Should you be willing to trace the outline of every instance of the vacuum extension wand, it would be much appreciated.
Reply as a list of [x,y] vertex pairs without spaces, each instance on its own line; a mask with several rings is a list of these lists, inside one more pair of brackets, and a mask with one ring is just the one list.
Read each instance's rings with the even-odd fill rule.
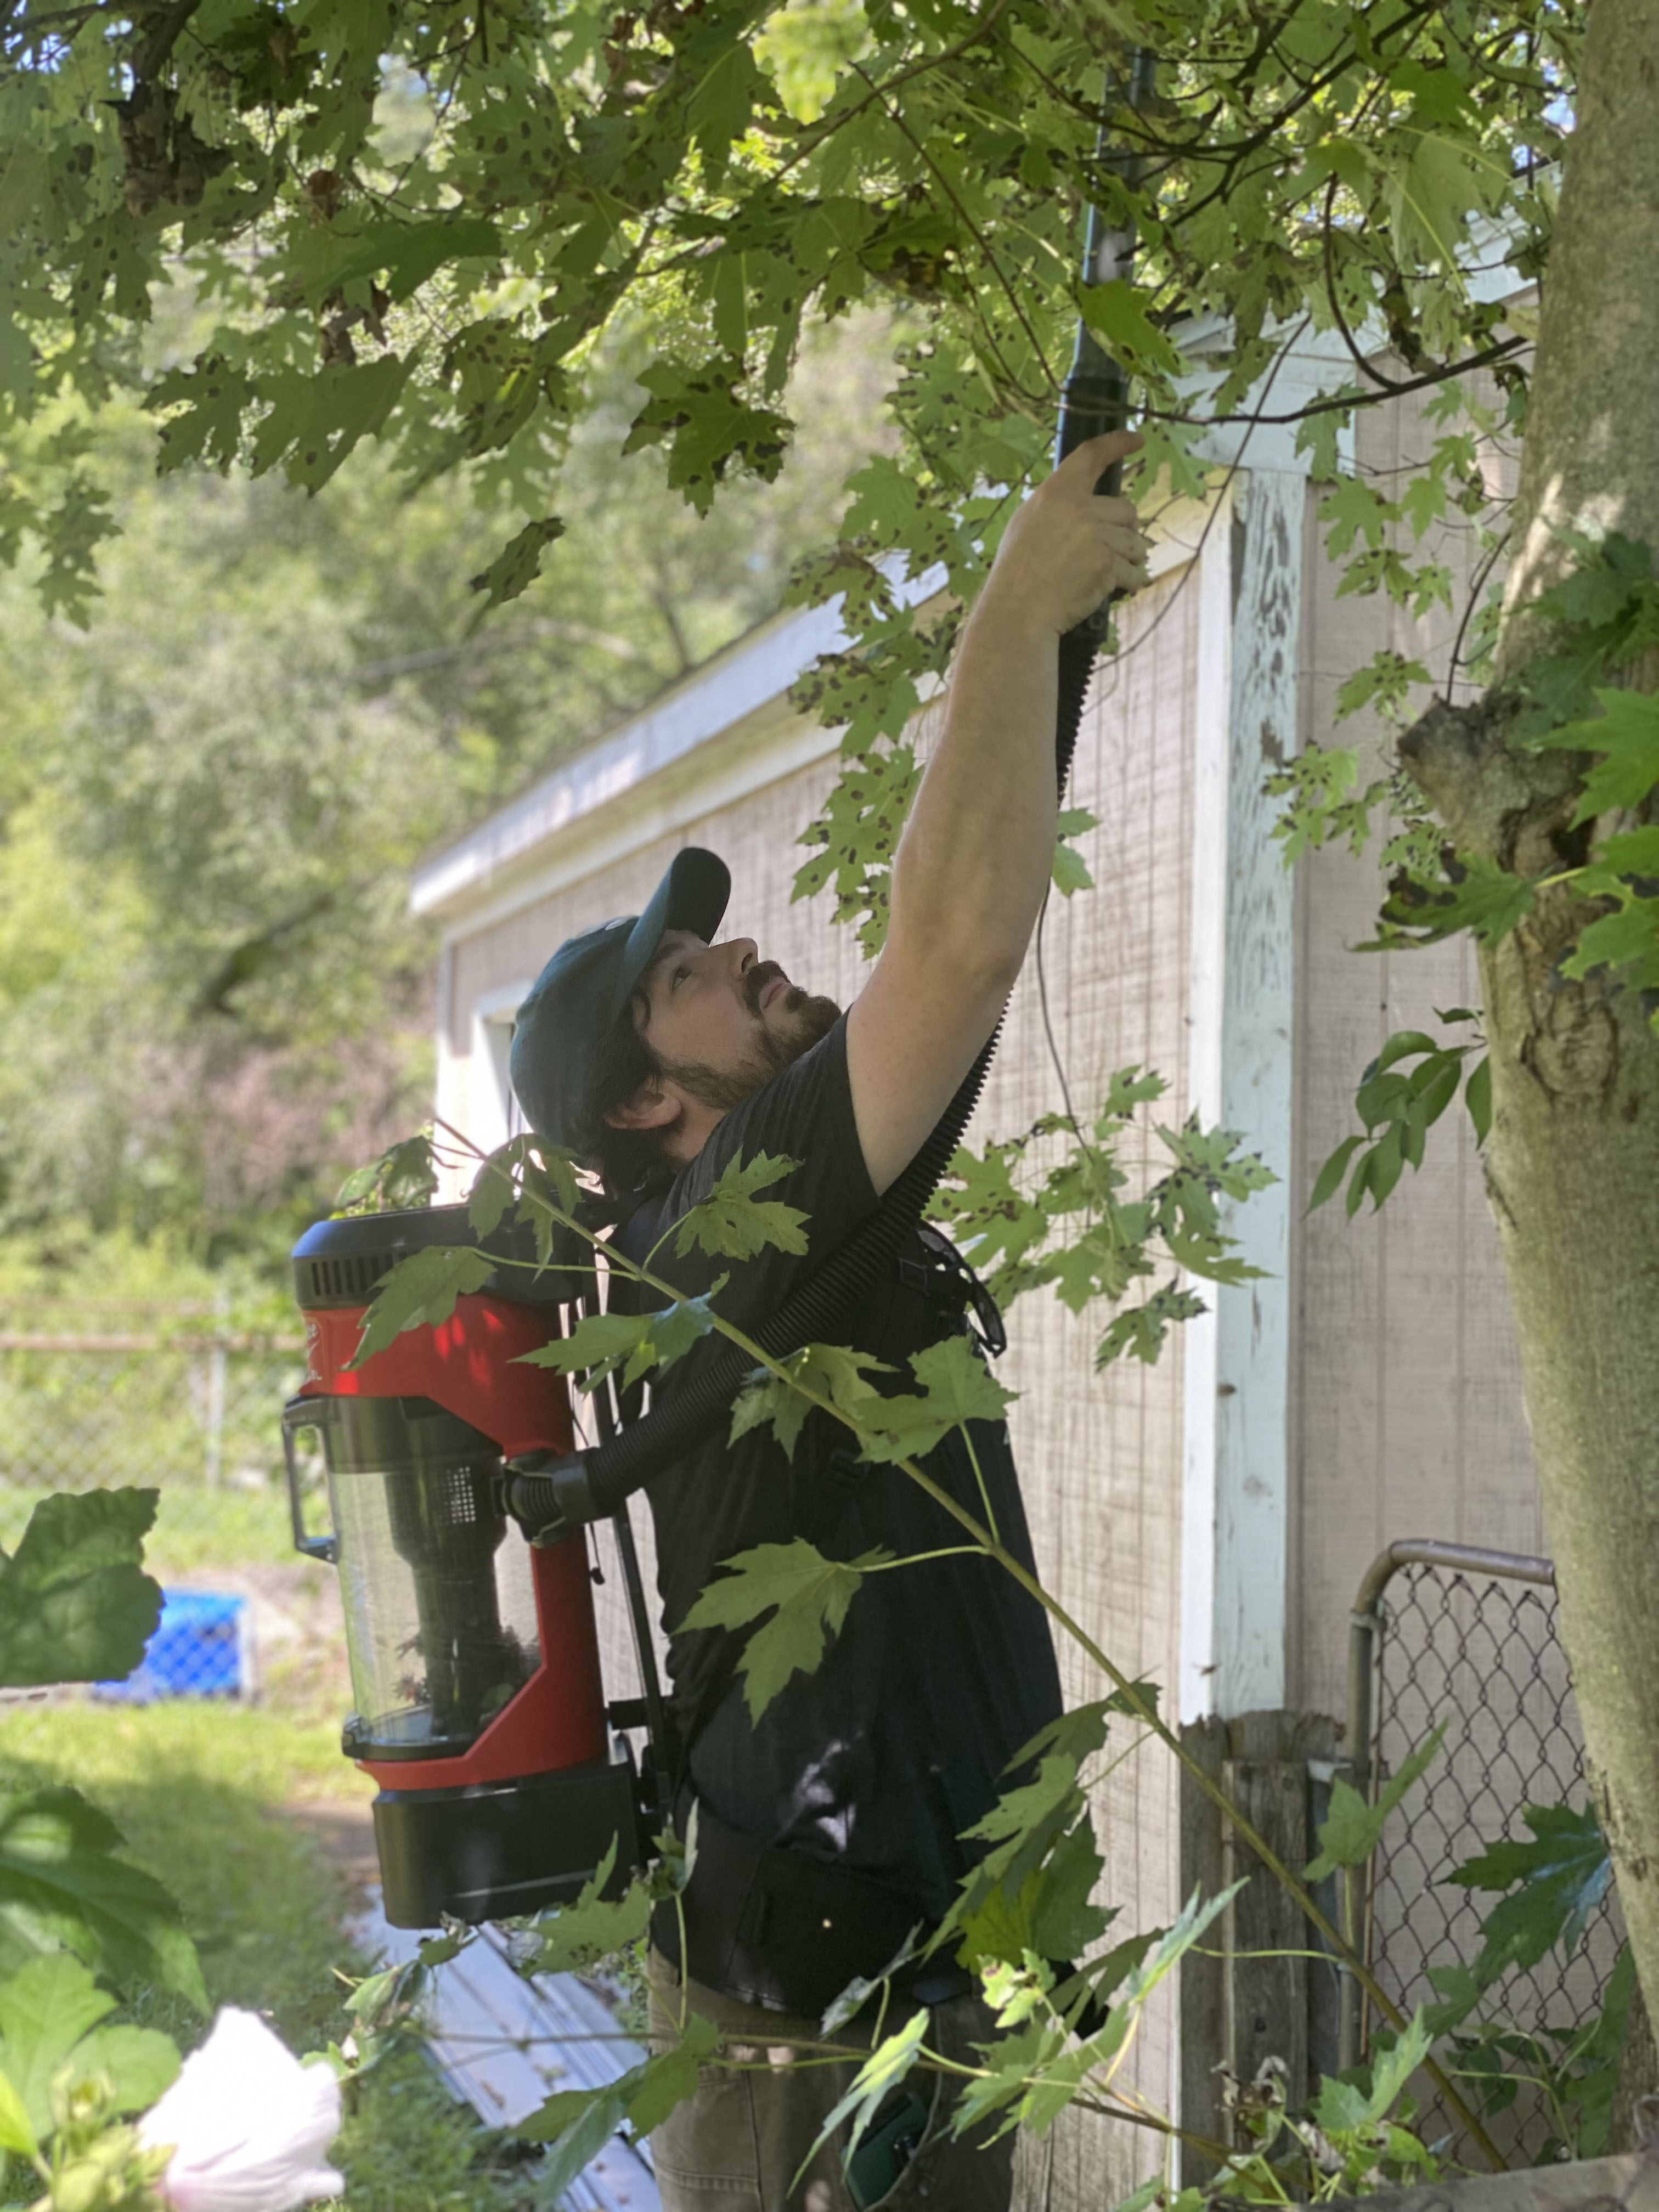
[[[615,1514],[630,1496],[716,1433],[753,1368],[741,1347],[725,1342],[702,1353],[669,1399],[595,1449],[558,1458],[539,1454],[514,1462],[509,1507],[532,1534]],[[939,1123],[877,1207],[752,1334],[768,1357],[782,1358],[816,1340],[833,1340],[854,1317],[869,1282],[893,1266],[953,1155],[980,1096],[1001,1030],[1001,1019]],[[1055,465],[1086,439],[1123,427],[1127,410],[1127,379],[1080,320],[1073,362],[1062,389],[1054,449]],[[1064,793],[1094,663],[1108,630],[1107,605],[1060,640],[1055,778]],[[1097,207],[1090,206],[1081,280],[1087,285],[1127,275],[1134,243],[1131,229],[1109,230]],[[1095,159],[1134,188],[1141,169],[1135,150],[1111,148],[1103,116]],[[1136,49],[1130,64],[1127,105],[1138,109],[1149,95],[1154,67],[1152,56]],[[1097,492],[1115,496],[1121,472],[1115,464],[1097,481]]]

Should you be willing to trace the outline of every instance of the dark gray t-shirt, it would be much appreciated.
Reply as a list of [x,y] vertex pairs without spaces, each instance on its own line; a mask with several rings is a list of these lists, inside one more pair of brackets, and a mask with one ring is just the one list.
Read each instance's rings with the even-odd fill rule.
[[[678,1626],[720,1563],[757,1544],[807,1537],[829,1556],[849,1559],[881,1545],[902,1558],[965,1541],[962,1528],[898,1468],[874,1467],[837,1480],[828,1462],[852,1443],[848,1431],[814,1411],[788,1460],[769,1428],[728,1445],[723,1434],[651,1484],[673,1700],[683,1726],[696,1731],[690,1770],[696,1794],[727,1826],[878,1879],[937,1917],[976,1852],[957,1840],[1008,1785],[1006,1762],[1061,1706],[1046,1615],[1005,1571],[982,1558],[942,1559],[868,1577],[817,1673],[796,1676],[753,1725],[721,1632],[684,1632]],[[769,1152],[800,1164],[762,1194],[807,1213],[805,1258],[768,1251],[746,1263],[674,1256],[671,1241],[653,1265],[684,1295],[702,1295],[729,1267],[719,1309],[740,1328],[767,1316],[877,1203],[857,1137],[847,1072],[845,1022],[721,1121],[703,1152],[638,1221],[649,1240],[702,1199],[730,1161]],[[915,1265],[872,1283],[847,1340],[898,1370],[884,1388],[915,1389],[907,1356],[964,1327],[959,1312],[917,1289]],[[1003,1543],[1030,1568],[1029,1534],[1005,1425],[974,1423],[974,1448]],[[979,1518],[983,1511],[971,1456],[957,1431],[926,1458],[927,1472]]]

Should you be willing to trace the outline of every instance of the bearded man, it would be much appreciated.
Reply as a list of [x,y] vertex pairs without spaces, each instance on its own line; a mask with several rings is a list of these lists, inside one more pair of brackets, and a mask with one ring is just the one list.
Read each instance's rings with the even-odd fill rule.
[[[721,2027],[726,2057],[652,2136],[654,2172],[670,2212],[840,2212],[926,2195],[955,2212],[1002,2212],[1009,2201],[1012,2146],[951,2136],[945,2075],[902,2091],[846,2175],[834,2142],[806,2157],[852,2067],[802,2062],[828,2001],[855,1976],[878,1976],[914,1929],[939,1923],[976,1853],[964,1836],[994,1804],[1023,1747],[1061,1710],[1058,1678],[1043,1611],[994,1562],[961,1553],[961,1527],[899,1469],[859,1465],[836,1424],[813,1413],[789,1456],[767,1431],[706,1444],[650,1485],[674,1705],[685,1759],[679,1818],[698,1807],[698,1858],[679,1912],[658,1911],[649,1963],[655,2028],[670,2037],[685,2004]],[[730,1275],[717,1309],[740,1328],[769,1311],[872,1209],[930,1133],[991,1034],[1023,962],[1048,881],[1057,827],[1054,750],[1059,637],[1113,593],[1145,581],[1147,546],[1128,501],[1094,494],[1101,473],[1139,442],[1120,432],[1080,446],[1014,517],[960,643],[942,731],[894,862],[886,945],[848,1012],[796,985],[748,939],[719,939],[730,877],[712,853],[679,853],[646,909],[562,945],[519,1012],[512,1077],[531,1127],[583,1155],[630,1211],[627,1241],[686,1297]],[[845,1560],[881,1547],[908,1564],[867,1576],[817,1671],[796,1676],[751,1725],[738,1670],[740,1638],[682,1625],[721,1562],[758,1544],[803,1539]],[[807,1257],[769,1251],[738,1266],[672,1255],[672,1229],[733,1162],[764,1152],[798,1163],[769,1192],[806,1214]],[[965,1328],[962,1264],[934,1233],[912,1237],[892,1274],[872,1284],[851,1340],[910,1384],[909,1356]],[[975,1420],[927,1455],[927,1472],[1030,1568],[1031,1548],[1006,1426]],[[900,1972],[893,2024],[925,2004],[931,2051],[968,2062],[992,2027],[964,1972],[944,1958]]]

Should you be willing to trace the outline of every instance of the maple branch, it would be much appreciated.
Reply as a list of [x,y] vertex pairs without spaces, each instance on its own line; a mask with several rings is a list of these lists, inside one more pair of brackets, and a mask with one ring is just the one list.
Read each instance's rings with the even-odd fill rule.
[[1059,384],[1048,365],[1041,341],[1033,328],[1018,294],[998,260],[988,239],[966,208],[947,176],[912,130],[905,118],[888,103],[884,88],[877,88],[856,60],[850,66],[868,84],[890,121],[908,141],[934,177],[978,247],[985,263],[1005,295],[1048,384],[1048,394],[1030,394],[1010,370],[1010,380],[1021,398],[1036,404],[1058,392]]
[[[1337,58],[1306,83],[1297,95],[1276,110],[1271,118],[1231,149],[1216,185],[1198,200],[1181,209],[1182,218],[1189,220],[1231,191],[1239,164],[1251,154],[1268,146],[1282,133],[1285,124],[1351,68],[1355,57],[1351,43],[1344,42]],[[1439,0],[1414,0],[1395,25],[1382,35],[1393,35],[1441,14]]]
[[1412,392],[1472,372],[1511,356],[1526,347],[1529,341],[1518,335],[1492,345],[1462,360],[1445,363],[1413,378],[1394,384],[1388,392],[1366,393],[1353,390],[1324,398],[1286,413],[1269,415],[1249,411],[1224,413],[1207,416],[1143,405],[1139,410],[1146,418],[1209,428],[1238,423],[1275,425],[1295,424],[1314,416],[1334,410],[1347,411],[1379,404],[1387,397]]
[[1384,393],[1394,397],[1410,387],[1376,368],[1364,355],[1344,313],[1336,283],[1333,245],[1334,198],[1340,179],[1334,172],[1328,183],[1325,197],[1322,233],[1322,256],[1326,290],[1334,322],[1353,361],[1365,376]]
[[161,11],[158,18],[134,51],[131,64],[136,79],[144,80],[153,77],[167,58],[182,30],[200,3],[200,0],[173,0],[173,5]]

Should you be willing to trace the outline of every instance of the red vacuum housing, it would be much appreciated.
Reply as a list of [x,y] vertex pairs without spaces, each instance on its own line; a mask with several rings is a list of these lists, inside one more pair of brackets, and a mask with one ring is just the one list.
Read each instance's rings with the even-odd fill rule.
[[[354,1365],[364,1312],[389,1267],[420,1249],[475,1242],[463,1206],[326,1219],[310,1229],[294,1249],[295,1290],[307,1325],[307,1377],[283,1416],[296,1546],[338,1567],[355,1706],[342,1747],[380,1785],[373,1812],[387,1917],[395,1926],[434,1927],[446,1916],[469,1922],[533,1911],[574,1894],[615,1844],[618,1881],[641,1861],[639,1784],[631,1758],[610,1723],[641,1717],[633,1708],[608,1711],[601,1679],[586,1532],[529,1544],[508,1513],[507,1461],[523,1452],[568,1453],[574,1444],[566,1388],[556,1371],[518,1362],[557,1334],[556,1305],[533,1302],[533,1274],[506,1265],[482,1291],[459,1297],[448,1321],[406,1331],[385,1349]],[[295,1442],[307,1429],[319,1437],[332,1517],[331,1534],[306,1534]]]

